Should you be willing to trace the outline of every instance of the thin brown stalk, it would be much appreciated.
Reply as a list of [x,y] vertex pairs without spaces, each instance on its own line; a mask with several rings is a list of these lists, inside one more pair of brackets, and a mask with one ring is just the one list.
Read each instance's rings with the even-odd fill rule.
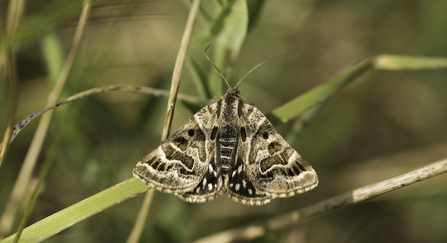
[[[102,93],[109,91],[117,91],[158,96],[169,96],[169,92],[162,90],[146,87],[140,87],[120,85],[111,85],[107,86],[98,87],[81,92],[71,96],[64,100],[54,105],[33,113],[29,115],[23,119],[12,129],[13,131],[10,141],[10,144],[15,138],[31,121],[44,114],[54,109],[70,102],[90,96],[95,94]],[[192,96],[181,94],[179,94],[177,98],[183,100],[192,104],[199,104],[204,105],[209,103],[209,101],[205,100]]]
[[[2,70],[4,65],[7,64],[8,72],[8,79],[10,91],[9,98],[9,107],[7,121],[5,130],[0,149],[0,170],[1,170],[6,153],[9,147],[9,142],[11,138],[13,124],[17,107],[17,85],[16,72],[14,63],[14,59],[7,47],[5,43],[1,43],[0,52],[0,74]],[[24,0],[11,0],[9,4],[8,14],[7,19],[6,34],[9,36],[14,34],[20,22],[21,17],[23,13],[24,5]],[[9,58],[8,53],[10,53]],[[1,239],[1,233],[0,236]]]
[[19,25],[21,17],[23,13],[24,5],[25,4],[24,0],[11,0],[9,6],[6,30],[8,35],[9,35],[13,34]]
[[[4,235],[10,232],[13,223],[15,218],[17,207],[22,200],[26,188],[29,183],[32,171],[33,171],[47,133],[48,128],[52,117],[53,111],[50,111],[43,116],[41,120],[34,136],[22,167],[13,189],[10,199],[0,221],[0,238],[3,238]],[[66,60],[53,90],[50,94],[46,106],[53,106],[56,102],[61,93],[71,69],[80,44],[84,34],[91,6],[90,2],[86,1],[84,4],[80,19],[75,34],[72,45]]]
[[189,14],[184,33],[181,40],[180,47],[175,64],[171,83],[170,96],[168,102],[167,110],[161,142],[163,142],[168,138],[170,131],[174,110],[181,78],[181,76],[187,52],[190,42],[194,26],[200,9],[200,5],[203,0],[194,0]]
[[[138,242],[141,236],[145,223],[146,219],[149,212],[152,201],[155,191],[156,190],[150,189],[152,190],[148,190],[146,194],[142,205],[140,209],[139,216],[132,230],[126,243],[129,243]],[[139,223],[141,219],[142,223]],[[143,218],[142,215],[146,217]]]
[[16,71],[14,65],[14,59],[10,56],[8,60],[8,72],[9,94],[9,103],[6,127],[0,148],[0,170],[1,170],[3,163],[5,157],[8,149],[12,134],[15,116],[17,108],[17,84]]
[[[170,94],[168,102],[167,110],[161,142],[163,142],[167,139],[169,135],[176,101],[182,72],[187,52],[190,42],[195,23],[199,12],[202,0],[194,0],[190,10],[185,29],[183,34],[174,68],[173,73],[171,84]],[[137,220],[127,241],[127,243],[135,243],[139,241],[147,216],[149,212],[149,208],[153,197],[154,190],[149,190],[145,198]]]
[[229,230],[194,241],[203,243],[208,242],[219,243],[230,242],[239,242],[253,240],[263,236],[267,232],[271,232],[283,230],[303,222],[317,216],[323,215],[331,212],[384,194],[409,185],[431,178],[447,172],[447,158],[409,172],[389,179],[372,184],[341,194],[317,203],[267,220],[263,227],[258,224],[254,224],[239,228]]

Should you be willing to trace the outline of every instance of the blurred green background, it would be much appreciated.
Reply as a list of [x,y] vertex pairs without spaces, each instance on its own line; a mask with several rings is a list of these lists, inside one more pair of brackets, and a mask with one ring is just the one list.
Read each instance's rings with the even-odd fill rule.
[[[184,242],[252,222],[261,222],[268,218],[414,169],[447,156],[447,71],[371,71],[339,93],[317,118],[298,134],[294,133],[294,121],[278,125],[278,130],[300,154],[307,159],[319,175],[320,185],[313,191],[287,199],[276,199],[266,206],[252,207],[233,202],[224,195],[207,204],[192,204],[183,202],[173,195],[156,192],[141,242]],[[254,6],[261,6],[258,15],[251,15],[249,30],[229,79],[234,84],[255,65],[273,56],[288,55],[264,64],[249,75],[238,87],[244,99],[266,113],[307,91],[327,81],[352,64],[375,55],[390,54],[447,57],[447,0],[408,0],[404,1],[368,0],[272,1],[247,1]],[[32,223],[131,177],[133,168],[139,160],[159,145],[163,127],[167,99],[110,91],[71,103],[57,109],[34,175],[37,175],[49,149],[56,146],[59,152],[56,161],[30,219]],[[169,90],[173,67],[189,9],[189,1],[99,1],[93,5],[85,39],[63,94],[64,98],[90,88],[112,84],[154,87]],[[255,242],[447,242],[447,175],[437,177],[359,204],[314,219],[284,232],[268,234]],[[17,122],[32,112],[43,109],[54,82],[53,70],[58,70],[71,44],[83,1],[29,1],[26,5],[21,35],[18,41],[19,108],[16,117]],[[144,196],[139,196],[111,208],[60,233],[44,242],[123,242],[128,238]],[[12,143],[0,175],[0,212],[3,212],[38,122],[34,120]],[[188,55],[212,76],[215,71],[204,56],[204,49],[212,43],[200,38],[218,9],[217,1],[204,1]],[[4,130],[8,101],[8,87],[3,72],[0,78],[0,130]],[[177,103],[171,132],[176,130],[194,114],[182,102]],[[199,95],[187,64],[183,73],[180,94]],[[8,1],[0,1],[1,24],[5,22]]]

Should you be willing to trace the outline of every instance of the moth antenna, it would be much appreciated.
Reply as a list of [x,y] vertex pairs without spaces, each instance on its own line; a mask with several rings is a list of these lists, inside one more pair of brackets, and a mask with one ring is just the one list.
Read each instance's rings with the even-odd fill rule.
[[259,64],[253,68],[241,78],[239,82],[237,83],[235,87],[237,87],[242,80],[249,74],[257,68],[263,64],[274,59],[281,57],[285,57],[287,55],[281,55],[283,56],[279,56],[268,59]]
[[211,43],[205,50],[205,55],[210,62],[215,68],[225,81],[230,89],[230,85],[226,78],[224,76],[213,62],[209,57],[206,52],[207,50],[211,45]]

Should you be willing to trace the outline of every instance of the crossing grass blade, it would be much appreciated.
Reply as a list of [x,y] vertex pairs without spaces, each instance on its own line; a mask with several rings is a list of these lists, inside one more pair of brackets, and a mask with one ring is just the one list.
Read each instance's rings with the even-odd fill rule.
[[[415,70],[422,70],[447,69],[447,58],[438,58],[426,57],[408,56],[386,55],[381,55],[367,59],[349,68],[336,77],[325,83],[288,102],[266,115],[273,124],[283,123],[289,121],[290,119],[300,115],[307,110],[320,104],[341,90],[360,76],[366,72],[373,69],[394,71]],[[315,115],[309,117],[315,117]]]
[[[24,229],[21,235],[20,242],[25,242],[29,243],[36,242],[40,242],[77,223],[110,207],[144,192],[149,189],[142,181],[136,178],[132,178],[100,192],[94,195],[60,211]],[[10,243],[14,241],[15,234],[1,241],[1,243]]]

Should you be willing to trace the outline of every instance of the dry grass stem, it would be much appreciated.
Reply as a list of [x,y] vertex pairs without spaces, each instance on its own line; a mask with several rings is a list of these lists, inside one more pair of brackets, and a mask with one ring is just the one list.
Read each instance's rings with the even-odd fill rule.
[[[149,211],[152,201],[155,191],[154,189],[149,189],[145,195],[145,198],[142,205],[140,209],[139,215],[148,215]],[[146,218],[145,217],[143,223],[136,223],[128,239],[127,239],[126,243],[129,243],[138,242],[140,238],[141,234],[143,230],[144,224]]]
[[[0,171],[9,146],[9,141],[11,140],[12,128],[14,122],[17,105],[17,80],[14,59],[5,43],[1,43],[0,52],[0,74],[2,70],[4,65],[7,64],[8,66],[8,79],[10,91],[9,102],[9,107],[6,126],[2,142],[0,145]],[[9,6],[7,19],[6,34],[9,36],[13,35],[17,28],[20,22],[21,17],[23,13],[24,5],[24,0],[11,0]],[[8,58],[8,52],[10,55]],[[1,239],[1,232],[0,237]]]
[[[84,98],[95,94],[102,93],[109,91],[116,91],[150,95],[159,96],[169,96],[169,92],[162,90],[146,87],[127,86],[121,85],[110,85],[108,86],[98,87],[75,94],[64,100],[54,105],[33,113],[29,115],[23,119],[13,128],[13,132],[10,140],[10,144],[20,132],[33,120],[43,114],[60,106],[76,100]],[[178,94],[178,98],[187,102],[195,104],[199,104],[204,105],[209,103],[209,101],[200,99],[196,97],[182,94]]]
[[172,77],[170,93],[167,110],[164,126],[162,137],[162,142],[166,140],[169,136],[174,109],[181,78],[181,76],[187,52],[190,42],[194,26],[200,9],[200,5],[203,0],[194,0],[189,14],[184,33],[181,40],[180,47],[175,64]]
[[3,163],[5,157],[10,143],[13,130],[13,126],[16,112],[17,108],[17,82],[16,71],[14,67],[14,62],[12,56],[8,60],[8,71],[9,93],[9,103],[7,119],[6,127],[2,141],[0,145],[0,170],[1,170]]
[[[203,0],[194,0],[190,10],[185,29],[181,40],[180,47],[175,64],[172,77],[171,86],[166,115],[161,142],[164,142],[168,137],[170,132],[171,124],[178,92],[182,72],[187,52],[196,20],[200,9],[200,5]],[[138,217],[130,235],[128,239],[127,243],[135,243],[139,241],[147,216],[149,212],[149,208],[153,197],[148,194],[154,194],[153,190],[148,191],[144,201]],[[146,209],[142,207],[148,207]]]
[[[398,176],[366,186],[341,194],[320,202],[273,218],[266,221],[265,229],[258,225],[250,225],[236,229],[229,230],[195,241],[200,243],[211,242],[215,242],[224,243],[222,242],[247,241],[252,240],[263,236],[264,232],[273,231],[280,231],[305,221],[311,218],[331,212],[384,194],[389,192],[441,174],[447,172],[447,158],[420,168]],[[263,234],[248,234],[250,229],[257,229],[257,232],[263,232]]]
[[[51,110],[43,116],[40,122],[32,141],[21,170],[15,184],[8,203],[0,221],[0,238],[3,238],[4,235],[10,232],[14,220],[17,207],[22,200],[25,190],[29,183],[32,171],[33,171],[38,157],[40,153],[53,113]],[[55,86],[48,99],[46,107],[53,106],[60,95],[72,66],[84,33],[91,6],[91,3],[85,1],[77,29],[74,38],[73,43]]]

